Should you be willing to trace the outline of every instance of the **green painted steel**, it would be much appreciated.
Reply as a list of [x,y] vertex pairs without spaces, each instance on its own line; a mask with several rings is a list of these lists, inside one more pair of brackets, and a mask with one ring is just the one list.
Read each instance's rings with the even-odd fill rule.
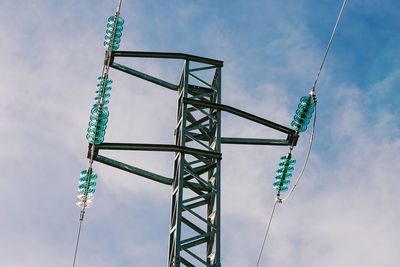
[[[196,266],[221,267],[221,259],[221,143],[232,144],[261,145],[296,145],[298,135],[295,130],[229,106],[221,104],[221,69],[223,65],[223,61],[179,53],[123,51],[112,51],[110,58],[112,68],[178,92],[177,110],[177,122],[175,133],[175,145],[169,144],[104,143],[95,145],[93,160],[164,184],[172,186],[170,223],[167,267]],[[99,155],[102,150],[129,150],[171,152],[175,153],[173,178],[160,175]],[[179,59],[184,61],[179,85],[172,84],[163,80],[114,62],[118,57],[129,57]],[[222,110],[286,134],[286,139],[268,139],[221,137],[221,114]],[[90,144],[89,151],[93,148]]]
[[198,149],[180,146],[176,145],[160,144],[149,144],[127,143],[103,143],[95,147],[99,150],[129,150],[152,151],[176,152],[179,152],[202,156],[208,156],[206,157],[221,159],[223,154],[219,153]]
[[[168,265],[170,267],[183,266],[220,266],[220,158],[200,158],[193,154],[187,154],[180,152],[176,152],[174,168],[174,178],[171,205],[171,214]],[[190,60],[185,60],[178,92],[178,111],[176,133],[176,145],[181,147],[200,147],[213,153],[220,153],[221,137],[220,133],[221,117],[219,110],[212,108],[199,108],[185,102],[185,98],[205,101],[211,104],[220,104],[221,82],[221,67],[215,66],[209,66],[190,70]],[[208,82],[192,74],[191,71],[200,72],[214,69],[213,81]],[[202,92],[195,87],[189,84],[196,81],[204,85]],[[190,181],[197,186],[189,185]]]
[[295,130],[289,128],[273,122],[260,117],[249,113],[235,108],[230,106],[217,103],[208,103],[204,101],[192,99],[184,99],[184,103],[190,104],[197,107],[207,107],[225,111],[230,113],[241,117],[252,121],[263,125],[268,127],[282,132],[285,133],[293,135],[295,134]]
[[113,50],[112,55],[113,58],[118,57],[127,57],[150,58],[155,58],[174,59],[178,59],[189,60],[189,61],[201,63],[208,64],[214,67],[222,67],[223,65],[223,61],[202,57],[197,56],[188,54],[181,53],[159,52],[136,51],[114,51]]
[[126,171],[146,178],[162,183],[166,184],[171,185],[173,180],[170,178],[159,175],[139,168],[120,162],[100,155],[96,155],[93,159],[98,162]]
[[162,80],[154,77],[150,75],[146,74],[130,68],[119,64],[117,63],[113,63],[109,66],[116,69],[127,73],[151,82],[152,82],[156,84],[176,91],[178,87],[178,86]]
[[246,138],[240,138],[226,137],[222,137],[221,139],[221,143],[226,144],[236,144],[255,145],[272,145],[283,146],[287,146],[290,144],[289,140],[285,139],[266,139]]

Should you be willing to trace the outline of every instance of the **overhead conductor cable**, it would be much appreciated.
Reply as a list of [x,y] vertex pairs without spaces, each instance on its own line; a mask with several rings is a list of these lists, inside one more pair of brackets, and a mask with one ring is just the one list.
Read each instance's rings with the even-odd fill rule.
[[280,197],[280,193],[288,190],[288,185],[290,182],[289,178],[292,176],[293,166],[296,161],[291,156],[293,146],[290,147],[289,153],[285,156],[281,157],[281,161],[275,178],[276,182],[272,185],[277,192],[274,205],[269,219],[256,266],[258,267],[263,251],[273,217],[275,212],[276,204],[285,201],[293,192],[300,180],[303,174],[308,162],[314,137],[317,111],[316,105],[317,103],[315,93],[315,89],[327,55],[333,39],[344,8],[348,0],[344,0],[325,53],[311,90],[307,97],[302,97],[291,126],[295,129],[297,134],[306,130],[313,113],[314,115],[310,140],[307,154],[305,162],[301,171],[290,191],[283,199]]
[[103,142],[105,133],[107,126],[109,112],[107,106],[111,88],[112,80],[108,79],[108,75],[111,59],[111,52],[118,49],[123,27],[124,20],[119,16],[122,0],[119,0],[118,6],[115,15],[110,17],[108,21],[104,45],[106,48],[105,57],[101,77],[98,78],[97,90],[96,92],[95,103],[92,108],[89,124],[88,132],[86,137],[90,145],[89,156],[89,165],[88,169],[81,172],[78,189],[78,200],[77,204],[81,209],[79,220],[79,225],[73,261],[73,267],[75,266],[76,259],[80,235],[83,218],[85,213],[85,209],[91,207],[94,194],[97,176],[92,169],[95,152],[95,146]]

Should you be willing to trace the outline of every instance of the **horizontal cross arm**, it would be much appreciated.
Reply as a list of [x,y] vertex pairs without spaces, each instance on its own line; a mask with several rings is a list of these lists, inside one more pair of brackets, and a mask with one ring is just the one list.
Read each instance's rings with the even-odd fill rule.
[[254,145],[270,145],[285,146],[290,145],[289,140],[285,139],[266,139],[246,138],[240,138],[226,137],[222,137],[221,139],[221,143],[226,144],[235,144]]
[[206,64],[213,65],[218,67],[222,67],[223,65],[223,61],[208,58],[191,55],[182,53],[157,52],[153,52],[133,51],[112,51],[112,59],[115,57],[131,57],[154,58],[177,59],[179,59],[188,60]]
[[176,145],[162,144],[149,144],[127,143],[103,143],[95,146],[96,149],[101,150],[129,150],[152,151],[178,152],[209,157],[209,158],[222,159],[222,153],[208,151],[200,149],[181,146]]

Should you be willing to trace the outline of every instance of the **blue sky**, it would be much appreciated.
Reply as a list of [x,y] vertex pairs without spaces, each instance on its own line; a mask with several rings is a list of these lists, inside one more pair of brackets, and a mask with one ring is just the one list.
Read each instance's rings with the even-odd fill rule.
[[[397,266],[400,235],[396,225],[400,218],[398,205],[399,185],[400,114],[399,101],[400,70],[399,21],[400,5],[399,1],[349,0],[317,86],[318,114],[314,145],[308,167],[292,198],[278,207],[260,266],[354,267]],[[97,79],[101,72],[104,50],[102,46],[107,18],[115,12],[117,1],[15,1],[3,0],[0,4],[3,15],[0,25],[2,60],[0,67],[2,75],[0,117],[2,146],[0,165],[2,171],[0,237],[0,266],[71,266],[80,209],[75,205],[76,189],[80,171],[87,168],[87,143],[85,135]],[[342,1],[135,1],[123,0],[121,16],[126,20],[120,50],[180,52],[223,60],[222,102],[289,126],[300,98],[310,90],[341,6]],[[166,266],[171,188],[96,163],[94,167],[99,176],[93,207],[86,212],[76,266]],[[222,145],[222,265],[236,267],[255,266],[275,194],[272,185],[279,158],[288,151],[283,147],[258,147]],[[172,143],[176,116],[176,93],[111,70],[110,76],[114,81],[109,105],[110,115],[106,141],[113,142]],[[167,176],[172,176],[172,154],[128,153],[108,153],[116,158]],[[221,131],[224,136],[274,137],[276,133],[225,114]],[[182,62],[139,60],[133,63],[135,67],[173,81],[178,79]],[[310,131],[302,134],[295,150],[295,177],[304,162]]]

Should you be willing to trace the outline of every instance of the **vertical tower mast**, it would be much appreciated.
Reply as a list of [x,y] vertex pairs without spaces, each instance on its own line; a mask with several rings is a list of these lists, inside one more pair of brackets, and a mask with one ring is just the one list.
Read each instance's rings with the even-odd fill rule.
[[[171,216],[169,240],[169,246],[168,267],[178,266],[182,263],[186,266],[220,266],[220,178],[221,116],[219,110],[205,106],[197,106],[185,102],[186,99],[204,101],[213,104],[220,104],[221,98],[221,66],[210,66],[203,68],[190,69],[190,60],[185,60],[182,74],[178,90],[178,107],[177,124],[175,132],[177,146],[199,148],[216,154],[202,155],[188,154],[181,152],[175,152],[173,187],[171,203]],[[208,83],[196,76],[197,72],[215,68],[214,76],[212,82]],[[190,85],[190,79],[195,79],[204,85],[204,87]]]

